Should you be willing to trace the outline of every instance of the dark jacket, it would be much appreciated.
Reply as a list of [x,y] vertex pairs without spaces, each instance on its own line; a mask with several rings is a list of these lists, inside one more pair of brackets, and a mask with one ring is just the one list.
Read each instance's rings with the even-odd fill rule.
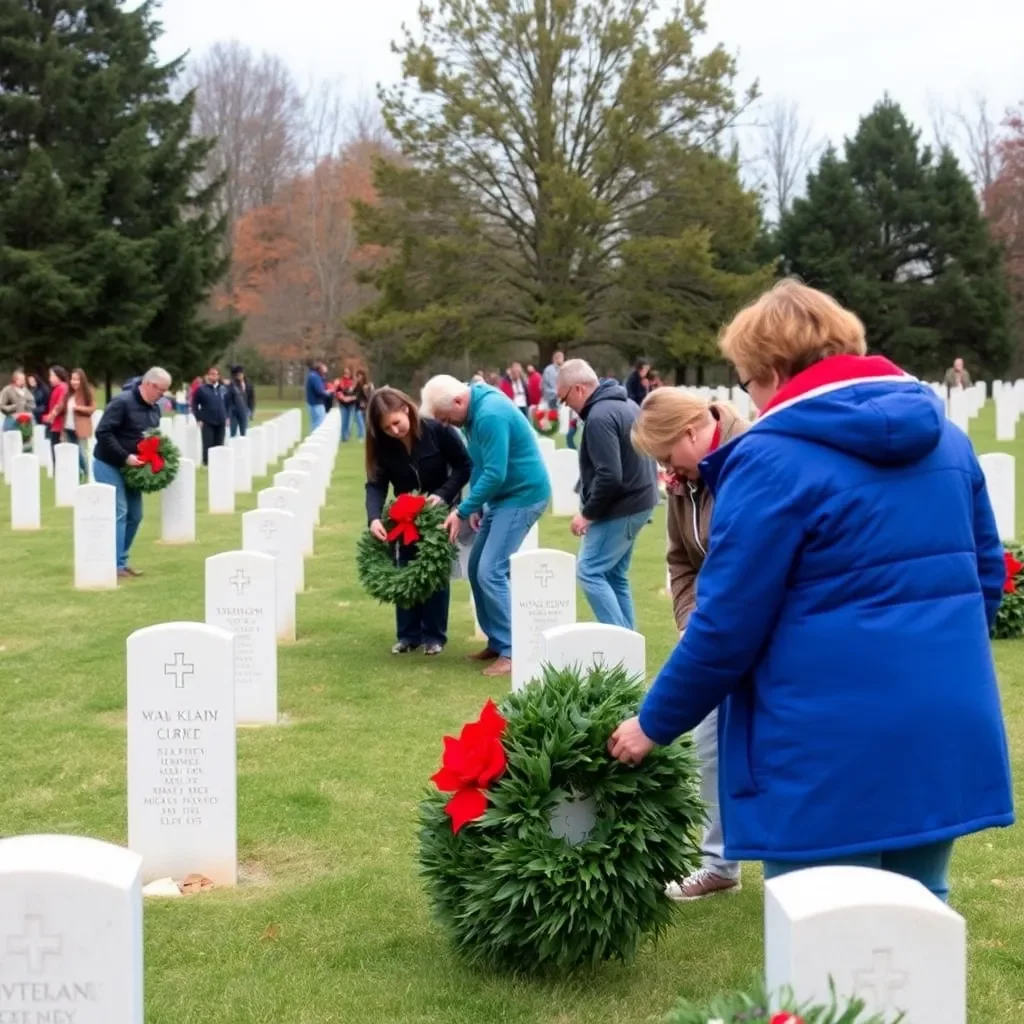
[[308,406],[327,405],[329,397],[324,380],[318,370],[310,369],[307,375],[305,386],[306,403]]
[[626,379],[625,389],[628,396],[638,407],[642,404],[648,393],[648,389],[639,374],[638,370],[633,370]]
[[618,518],[653,509],[658,503],[657,471],[653,460],[641,455],[633,448],[630,436],[631,428],[639,413],[638,405],[628,399],[625,389],[615,382],[605,381],[600,383],[580,412],[585,426],[579,451],[581,514],[590,521],[603,521]]
[[49,387],[43,383],[39,383],[36,387],[32,389],[35,402],[35,406],[33,414],[36,423],[42,423],[42,417],[46,413],[48,406],[50,391]]
[[247,378],[241,383],[232,379],[226,399],[229,416],[236,421],[247,420],[255,414],[255,394],[253,384]]
[[387,436],[381,438],[377,446],[377,470],[366,485],[366,508],[368,523],[381,518],[390,486],[395,495],[416,491],[439,496],[450,506],[456,503],[470,478],[472,466],[468,453],[457,430],[424,416],[421,420],[421,433],[410,454],[401,441]]
[[197,421],[212,426],[220,426],[226,423],[230,389],[226,387],[223,383],[219,383],[215,386],[204,382],[196,391],[192,400],[192,411]]
[[139,443],[146,433],[160,427],[160,412],[157,405],[145,402],[137,386],[129,391],[123,391],[116,395],[106,407],[96,431],[95,457],[106,464],[117,467],[123,466],[130,454],[135,454]]
[[646,736],[667,745],[719,707],[719,778],[726,858],[815,862],[925,846],[1014,821],[1009,760],[989,631],[1001,601],[1007,572],[983,472],[966,435],[946,420],[941,399],[881,356],[836,355],[789,379],[748,430],[704,459],[699,471],[716,500],[707,555],[698,580],[697,603],[682,638],[643,701],[638,720]]

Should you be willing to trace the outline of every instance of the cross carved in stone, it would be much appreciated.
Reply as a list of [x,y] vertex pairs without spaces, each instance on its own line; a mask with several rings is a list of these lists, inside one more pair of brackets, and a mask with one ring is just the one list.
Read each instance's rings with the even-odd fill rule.
[[[872,967],[854,971],[855,995],[863,997],[869,1002],[870,1008],[877,1012],[895,1009],[893,991],[905,988],[909,978],[908,972],[894,969],[893,964],[894,958],[892,949],[873,950]],[[871,999],[866,999],[869,992]]]
[[194,675],[194,664],[185,662],[185,657],[183,652],[176,652],[174,656],[174,662],[170,664],[165,664],[164,669],[165,676],[173,676],[175,679],[175,688],[184,688],[185,684],[185,677]]
[[44,921],[42,915],[26,915],[24,921],[24,934],[20,936],[9,936],[7,942],[7,953],[11,956],[26,956],[29,973],[37,975],[43,973],[47,956],[59,956],[62,951],[62,937],[55,935],[45,935]]
[[535,572],[534,577],[541,585],[542,589],[547,589],[549,582],[553,579],[555,574],[550,568],[548,564],[544,563]]

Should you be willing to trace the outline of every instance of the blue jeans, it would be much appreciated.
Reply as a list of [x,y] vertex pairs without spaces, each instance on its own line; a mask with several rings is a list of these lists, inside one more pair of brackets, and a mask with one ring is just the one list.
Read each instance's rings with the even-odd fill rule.
[[64,429],[64,442],[76,445],[79,449],[79,465],[80,475],[83,479],[87,479],[87,473],[86,454],[87,444],[84,440],[80,440],[74,430]]
[[321,425],[325,417],[326,413],[325,407],[321,404],[314,404],[308,406],[310,418],[311,430],[314,430]]
[[230,425],[230,436],[233,437],[240,435],[246,437],[248,424],[248,415],[242,416],[233,416]]
[[953,849],[953,841],[948,841],[913,848],[833,859],[812,863],[797,863],[770,861],[764,861],[764,875],[766,880],[788,873],[806,868],[822,866],[856,866],[874,868],[893,872],[916,880],[944,902],[948,900],[949,888],[948,871]]
[[566,444],[569,449],[576,450],[576,444],[575,440],[577,431],[577,423],[572,422],[566,434]]
[[143,501],[142,492],[127,488],[122,474],[119,468],[112,466],[94,457],[93,462],[93,474],[96,483],[112,485],[116,492],[116,540],[117,566],[119,570],[127,567],[129,553],[143,517]]
[[341,404],[341,411],[342,415],[341,436],[342,441],[348,441],[350,434],[352,421],[354,421],[358,438],[362,440],[364,436],[365,419],[363,411],[354,404]]
[[635,616],[629,581],[629,570],[636,540],[641,529],[651,519],[651,511],[648,510],[623,517],[592,523],[584,537],[577,565],[577,578],[598,622],[635,630]]
[[469,558],[468,571],[478,622],[487,639],[489,649],[502,657],[511,658],[511,604],[509,582],[509,558],[518,550],[530,529],[540,519],[547,507],[546,502],[519,508],[487,508]]

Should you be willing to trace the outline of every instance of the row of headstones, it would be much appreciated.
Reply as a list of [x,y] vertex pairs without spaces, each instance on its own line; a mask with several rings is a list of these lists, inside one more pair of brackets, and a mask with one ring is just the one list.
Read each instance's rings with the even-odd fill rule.
[[221,886],[234,886],[237,876],[236,794],[237,790],[236,727],[245,725],[270,726],[278,724],[278,643],[295,639],[295,594],[304,588],[304,556],[313,554],[313,523],[319,516],[341,438],[336,411],[299,448],[305,468],[293,471],[293,487],[274,487],[260,493],[260,508],[243,516],[242,549],[210,556],[205,563],[205,621],[162,623],[136,631],[127,640],[128,823],[129,847],[142,857],[144,879],[180,878],[199,872]]
[[[789,992],[800,1004],[828,1004],[833,992],[863,1000],[867,1012],[892,1020],[902,1012],[909,1024],[966,1024],[966,929],[964,919],[911,878],[861,867],[825,867],[797,871],[765,882],[764,949],[766,987],[771,993]],[[142,1024],[144,1015],[143,982],[142,888],[145,875],[144,859],[132,851],[90,838],[44,834],[0,839],[0,952],[3,1020],[22,1022],[66,1022],[76,1024]]]
[[[252,427],[247,436],[232,437],[228,447],[211,449],[210,510],[214,512],[234,512],[234,494],[251,492],[254,478],[266,475],[269,466],[274,464],[294,446],[301,436],[301,410],[289,410],[263,425]],[[11,488],[10,514],[12,530],[36,530],[41,528],[40,472],[49,465],[50,444],[34,445],[31,453],[23,453],[21,434],[15,430],[3,433],[7,480]],[[168,543],[188,543],[195,540],[195,483],[197,460],[182,456],[175,482],[162,493],[163,540]],[[81,486],[102,487],[110,485],[80,485],[78,445],[63,443],[54,447],[55,507],[92,507],[99,503],[91,495],[79,495]]]

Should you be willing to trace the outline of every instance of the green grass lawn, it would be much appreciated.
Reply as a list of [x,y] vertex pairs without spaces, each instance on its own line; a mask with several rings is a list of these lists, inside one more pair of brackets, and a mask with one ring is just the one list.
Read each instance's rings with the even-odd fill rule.
[[[681,994],[696,997],[747,981],[762,965],[762,895],[758,866],[745,867],[743,893],[679,908],[675,928],[657,948],[646,948],[632,967],[612,965],[556,983],[517,980],[466,969],[453,958],[429,916],[416,872],[416,804],[441,756],[441,736],[475,715],[487,697],[501,697],[505,682],[485,679],[461,657],[474,647],[466,583],[454,587],[450,648],[441,659],[392,658],[393,614],[364,597],[354,575],[354,545],[363,524],[361,447],[343,446],[298,609],[299,641],[280,651],[280,703],[293,725],[238,732],[239,851],[243,882],[237,889],[170,901],[147,901],[145,913],[146,1006],[148,1024],[385,1024],[520,1024],[634,1024],[660,1018]],[[0,832],[69,832],[125,842],[125,637],[137,628],[164,621],[202,619],[204,558],[240,544],[240,513],[255,506],[255,495],[241,496],[235,516],[198,516],[199,543],[179,549],[159,545],[159,503],[150,497],[133,562],[147,574],[114,592],[79,594],[72,589],[71,512],[53,509],[52,487],[44,482],[44,529],[38,534],[11,534],[6,489],[0,485],[0,562],[7,601],[0,623]],[[1016,1021],[1024,1007],[1024,841],[1019,828],[982,834],[957,844],[952,904],[967,917],[970,940],[970,1020],[978,1023]],[[660,518],[643,534],[632,573],[637,606],[652,671],[665,659],[676,637],[664,586],[664,521]],[[1024,771],[1024,641],[996,645],[1018,788]],[[542,522],[542,544],[573,549],[567,519]],[[973,435],[980,450],[995,449],[990,404]],[[1024,474],[1024,443],[1000,446],[1018,456],[1018,474]],[[199,508],[206,507],[206,480],[199,476]],[[1024,478],[1020,476],[1018,511],[1024,513]]]

